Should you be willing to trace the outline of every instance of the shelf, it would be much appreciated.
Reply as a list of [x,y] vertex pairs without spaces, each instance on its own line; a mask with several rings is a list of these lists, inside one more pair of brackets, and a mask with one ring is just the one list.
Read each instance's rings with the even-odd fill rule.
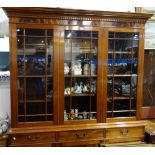
[[54,77],[51,75],[19,75],[16,77],[21,78],[31,78],[44,77],[42,78],[49,77]]
[[114,40],[125,40],[126,41],[127,40],[132,41],[132,40],[136,41],[137,40],[138,42],[139,38],[135,39],[136,38],[109,38],[107,39]]
[[138,75],[136,74],[108,74],[108,77],[138,77]]
[[108,97],[107,100],[123,100],[130,99],[134,99],[134,97],[122,96],[120,97]]
[[27,114],[25,115],[18,115],[18,117],[28,117],[41,116],[53,116],[53,114]]
[[123,112],[121,113],[126,112],[136,112],[136,110],[118,110],[116,111],[107,111],[107,113],[118,113]]
[[109,51],[108,54],[130,54],[137,53],[135,51]]
[[53,38],[53,36],[49,36],[45,35],[41,36],[33,35],[17,35],[17,37],[24,37],[37,38]]
[[80,78],[86,78],[97,77],[97,75],[65,75],[65,77],[69,77],[69,78],[74,77],[77,78],[75,77]]
[[29,100],[23,101],[19,100],[19,103],[26,103],[24,102],[29,103],[39,103],[37,102],[41,103],[46,101],[44,100]]
[[93,37],[89,36],[90,37],[67,37],[69,38],[65,37],[65,39],[72,39],[70,38],[75,39],[88,39],[86,40],[94,39],[98,40],[98,38],[97,37]]
[[74,96],[80,96],[78,97],[82,96],[80,97],[87,96],[95,96],[95,94],[72,94],[66,95],[65,93],[65,97]]

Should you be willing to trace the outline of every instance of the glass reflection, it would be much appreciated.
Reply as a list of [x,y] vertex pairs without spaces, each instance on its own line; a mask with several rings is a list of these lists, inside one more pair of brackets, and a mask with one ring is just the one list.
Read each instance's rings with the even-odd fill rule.
[[29,77],[31,78],[26,78],[26,99],[29,100],[39,100],[43,99],[41,100],[45,99],[45,79],[40,77]]

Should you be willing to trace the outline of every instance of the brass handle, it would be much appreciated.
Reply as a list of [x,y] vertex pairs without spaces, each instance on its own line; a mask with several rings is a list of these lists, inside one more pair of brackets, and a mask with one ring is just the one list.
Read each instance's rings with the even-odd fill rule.
[[120,129],[120,132],[122,136],[127,136],[129,132],[128,129]]
[[75,134],[77,138],[83,138],[87,136],[87,133],[79,132]]
[[16,141],[16,137],[11,138],[15,141]]
[[34,141],[35,140],[39,138],[39,136],[33,135],[29,135],[27,138],[30,140]]

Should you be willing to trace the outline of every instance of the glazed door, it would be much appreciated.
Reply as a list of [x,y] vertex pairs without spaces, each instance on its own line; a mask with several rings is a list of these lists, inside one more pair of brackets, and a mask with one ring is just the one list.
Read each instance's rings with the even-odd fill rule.
[[17,110],[17,117],[19,124],[38,122],[38,123],[43,122],[53,122],[54,118],[53,115],[53,29],[48,29],[26,28],[16,27],[17,41],[17,77],[16,77],[18,81],[17,85],[18,89],[18,95],[17,99],[18,101]]
[[138,108],[140,105],[139,101],[141,93],[141,89],[142,88],[138,87],[142,81],[141,80],[142,71],[139,65],[139,64],[143,63],[138,61],[143,58],[140,56],[144,53],[140,53],[140,40],[140,33],[138,32],[132,32],[132,30],[118,32],[120,31],[116,30],[114,31],[109,31],[108,36],[108,60],[107,93],[107,117],[110,121],[110,119],[125,118],[129,119],[132,118],[139,118],[139,112]]
[[65,40],[65,44],[64,67],[64,122],[65,124],[70,123],[78,123],[76,122],[84,123],[87,121],[96,122],[97,116],[97,85],[99,73],[98,72],[98,41],[99,35],[98,31],[82,30],[65,30],[64,38]]

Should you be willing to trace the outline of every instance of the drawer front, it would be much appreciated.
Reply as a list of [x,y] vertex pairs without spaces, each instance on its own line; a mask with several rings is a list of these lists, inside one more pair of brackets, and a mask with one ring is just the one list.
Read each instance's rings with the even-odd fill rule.
[[107,129],[106,132],[106,136],[107,142],[122,142],[137,141],[143,141],[144,139],[144,127],[132,127],[130,128],[117,128]]
[[0,139],[0,147],[4,147],[7,146],[7,140],[6,139],[2,139],[1,141]]
[[62,142],[74,142],[72,141],[76,142],[81,141],[98,140],[103,140],[104,136],[104,130],[81,130],[77,131],[73,131],[59,132],[59,140],[57,141]]
[[28,145],[30,145],[36,143],[49,143],[47,142],[51,143],[55,141],[55,134],[53,133],[36,133],[34,134],[15,135],[10,135],[9,138],[9,145],[12,146]]

